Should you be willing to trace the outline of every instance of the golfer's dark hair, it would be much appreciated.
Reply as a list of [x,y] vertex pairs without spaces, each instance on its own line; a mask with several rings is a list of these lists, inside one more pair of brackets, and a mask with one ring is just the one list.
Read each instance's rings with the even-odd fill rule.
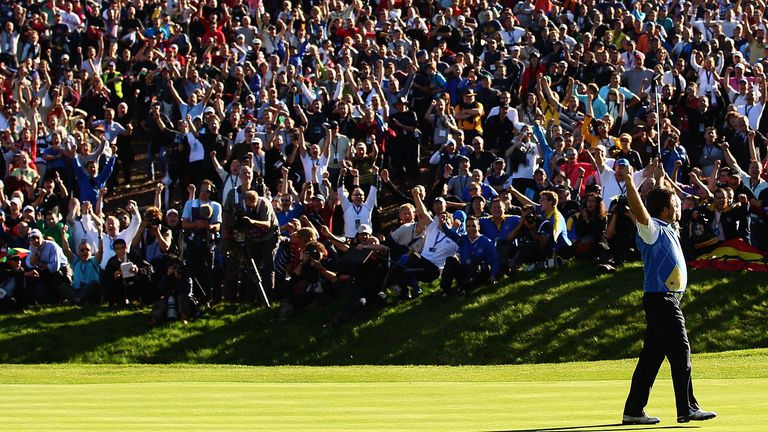
[[656,187],[650,191],[647,197],[647,210],[651,217],[659,217],[664,209],[672,206],[672,198],[674,195],[674,191],[664,188],[660,188]]

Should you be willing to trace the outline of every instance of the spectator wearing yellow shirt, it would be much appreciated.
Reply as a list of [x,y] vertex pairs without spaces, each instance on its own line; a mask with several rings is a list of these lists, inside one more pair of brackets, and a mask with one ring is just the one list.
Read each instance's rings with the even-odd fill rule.
[[470,142],[476,137],[482,135],[482,118],[484,115],[484,110],[483,105],[475,100],[475,92],[472,88],[465,90],[463,96],[463,100],[455,106],[454,111],[458,126],[464,133],[465,140]]

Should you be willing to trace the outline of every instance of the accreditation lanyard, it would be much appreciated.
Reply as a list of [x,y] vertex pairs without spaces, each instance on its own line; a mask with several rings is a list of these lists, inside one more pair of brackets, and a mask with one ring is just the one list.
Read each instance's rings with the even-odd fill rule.
[[435,252],[437,244],[441,243],[447,236],[448,235],[444,234],[442,235],[444,236],[440,237],[440,233],[438,230],[438,232],[436,235],[435,241],[434,241],[432,246],[430,249],[431,252]]
[[353,210],[358,218],[359,218],[361,212],[364,206],[364,205],[359,206],[359,207],[354,204],[352,204],[352,206]]

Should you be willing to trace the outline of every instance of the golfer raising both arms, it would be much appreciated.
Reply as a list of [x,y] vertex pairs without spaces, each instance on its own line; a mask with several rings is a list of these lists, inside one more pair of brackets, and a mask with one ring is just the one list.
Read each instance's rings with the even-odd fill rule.
[[655,378],[666,355],[670,364],[677,409],[678,423],[715,418],[716,413],[701,410],[693,394],[690,347],[680,303],[686,288],[687,271],[679,239],[678,231],[672,224],[680,218],[680,201],[671,190],[660,188],[653,189],[647,196],[648,209],[644,206],[631,177],[628,175],[626,187],[630,209],[635,218],[638,232],[637,243],[644,266],[644,287],[643,306],[646,316],[647,327],[642,350],[632,378],[631,388],[624,409],[623,424],[655,424],[660,422],[660,418],[649,416],[644,412]]

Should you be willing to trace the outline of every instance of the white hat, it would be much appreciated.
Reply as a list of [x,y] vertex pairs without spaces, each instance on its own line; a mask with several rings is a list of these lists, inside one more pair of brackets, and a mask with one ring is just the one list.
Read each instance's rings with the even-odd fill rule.
[[358,226],[357,230],[357,234],[361,234],[365,233],[370,234],[368,235],[373,234],[373,231],[371,226],[367,224],[362,224]]

